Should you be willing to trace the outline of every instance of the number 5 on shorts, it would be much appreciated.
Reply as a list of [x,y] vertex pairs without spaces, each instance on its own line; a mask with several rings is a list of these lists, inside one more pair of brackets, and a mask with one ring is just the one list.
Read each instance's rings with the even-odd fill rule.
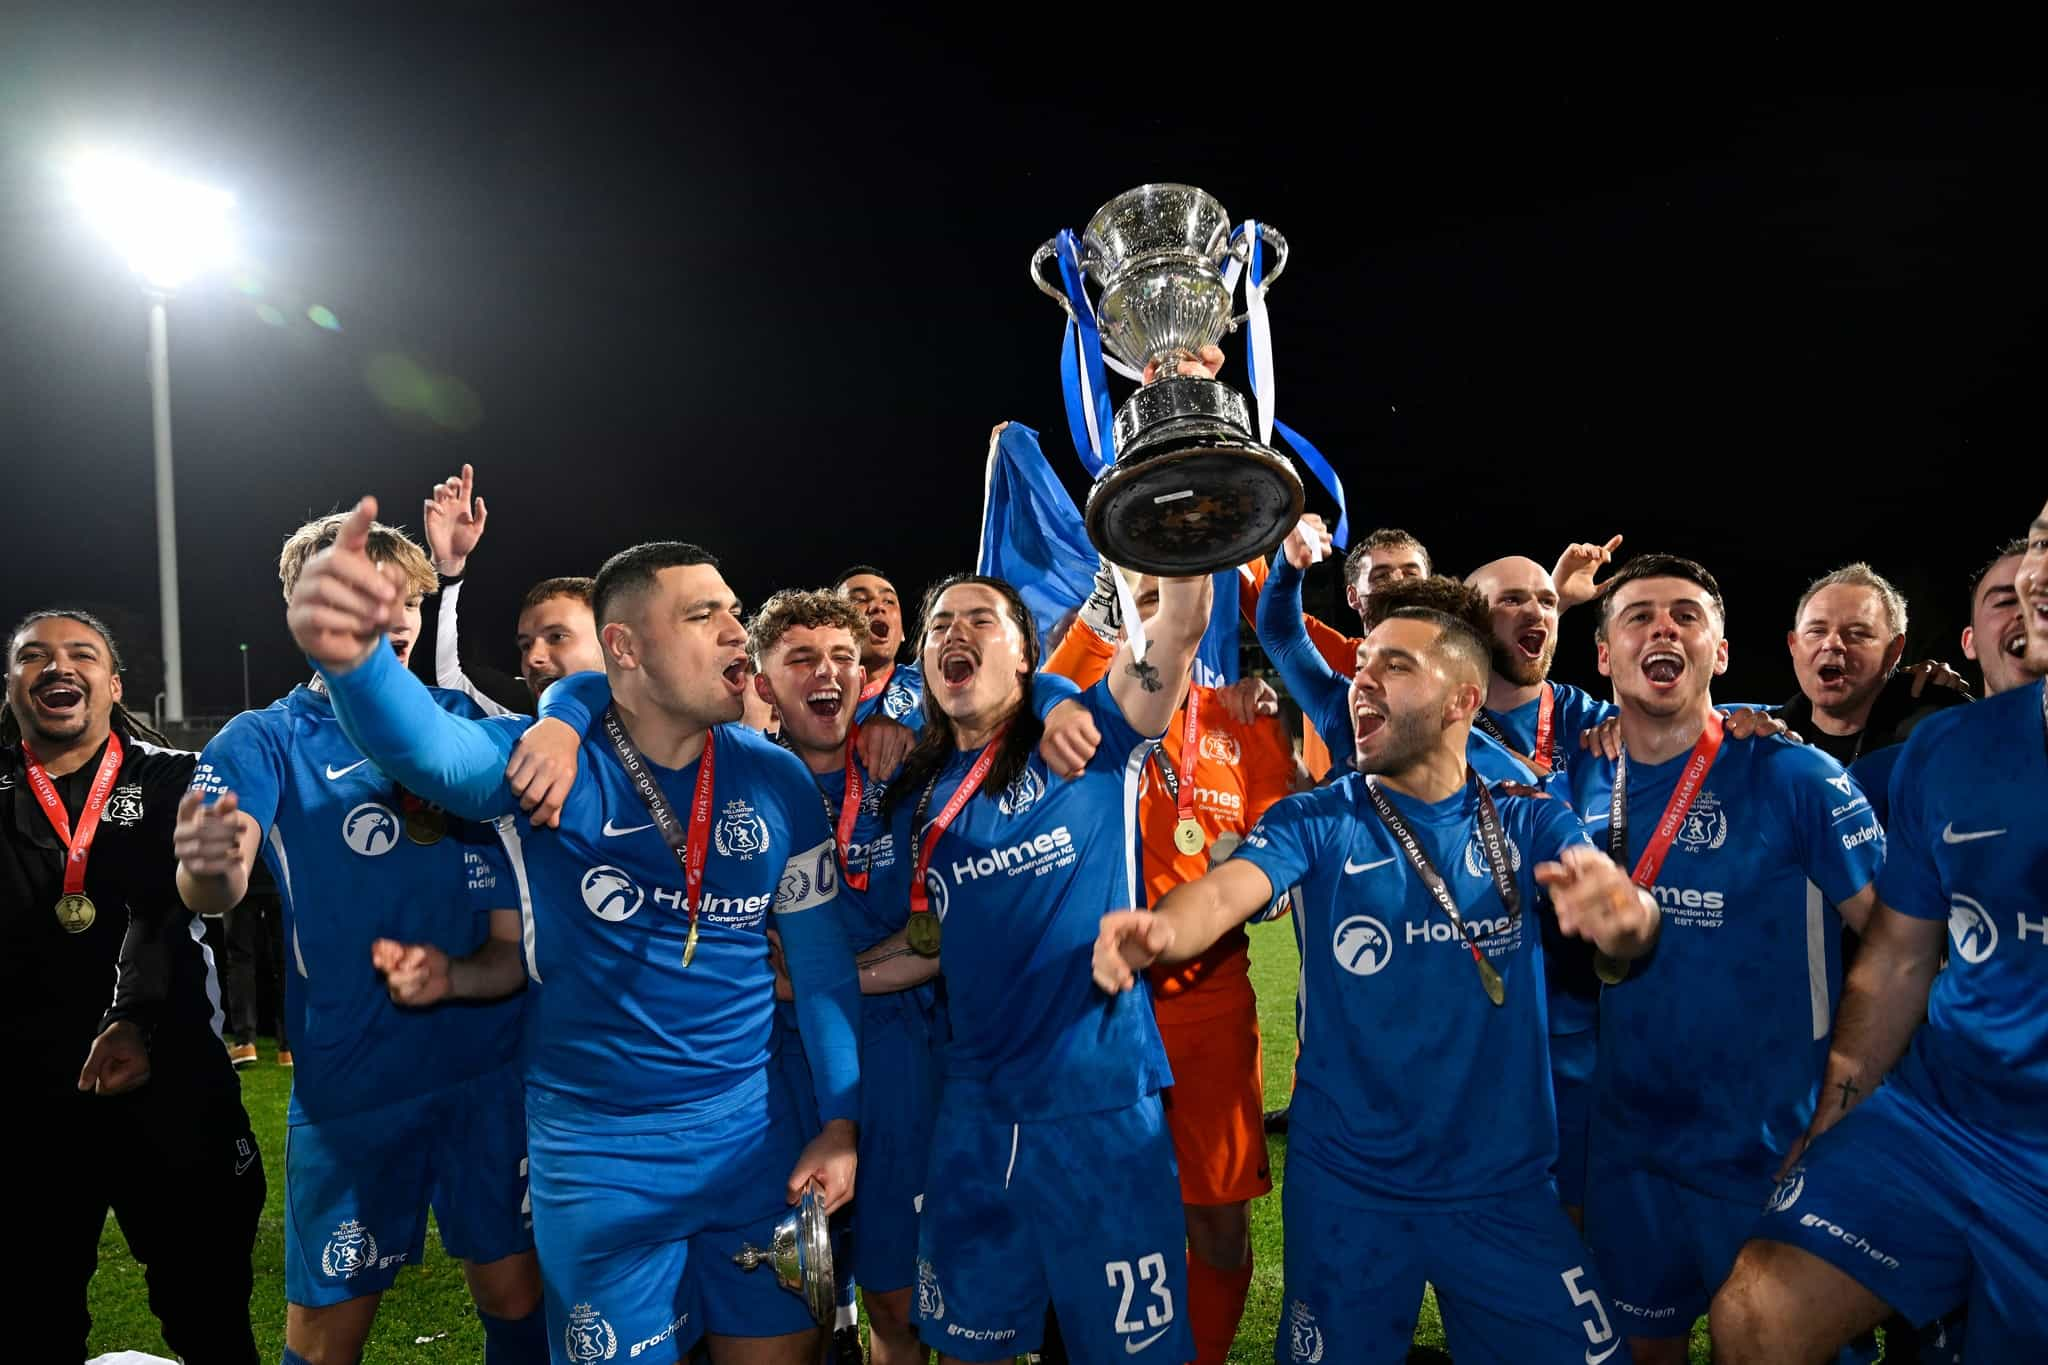
[[1561,1275],[1561,1279],[1574,1304],[1582,1307],[1590,1306],[1594,1321],[1583,1322],[1582,1326],[1592,1344],[1598,1346],[1613,1340],[1614,1333],[1596,1290],[1580,1286],[1579,1280],[1585,1273],[1583,1266],[1575,1266]]
[[[1166,1268],[1163,1254],[1155,1253],[1142,1257],[1137,1263],[1135,1276],[1129,1261],[1113,1261],[1105,1264],[1107,1284],[1121,1289],[1121,1297],[1114,1329],[1120,1334],[1138,1333],[1149,1328],[1163,1328],[1173,1321],[1174,1311],[1172,1294],[1166,1283]],[[1158,1305],[1146,1304],[1144,1323],[1132,1321],[1129,1316],[1137,1281],[1142,1276]]]

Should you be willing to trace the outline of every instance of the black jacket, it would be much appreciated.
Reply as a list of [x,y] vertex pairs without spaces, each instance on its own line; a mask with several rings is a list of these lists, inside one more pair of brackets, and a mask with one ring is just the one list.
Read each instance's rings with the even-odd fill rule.
[[[1937,711],[1973,700],[1970,694],[1929,682],[1918,697],[1912,696],[1912,674],[1896,669],[1884,682],[1863,730],[1854,738],[1854,750],[1849,761],[1905,741],[1918,723]],[[1812,702],[1802,692],[1771,713],[1810,743],[1816,743],[1821,732],[1814,726]]]
[[[199,922],[177,895],[172,839],[176,808],[191,779],[198,756],[125,737],[123,759],[91,848],[84,885],[96,916],[80,933],[67,932],[54,912],[63,891],[64,847],[29,785],[19,744],[0,752],[0,999],[10,1051],[10,1098],[36,1103],[76,1102],[76,1080],[95,1036],[116,1019],[136,1022],[150,1045],[151,1081],[120,1100],[91,1097],[111,1112],[174,1107],[180,1124],[242,1121],[239,1088],[220,1037],[220,991]],[[76,828],[76,798],[98,770],[103,749],[77,772],[55,780]]]

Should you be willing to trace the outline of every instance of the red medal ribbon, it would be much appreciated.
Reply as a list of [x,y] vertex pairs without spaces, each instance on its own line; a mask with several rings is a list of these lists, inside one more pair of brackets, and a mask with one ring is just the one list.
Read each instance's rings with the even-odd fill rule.
[[67,850],[63,884],[65,895],[82,895],[90,849],[123,758],[123,746],[118,735],[110,731],[102,760],[92,782],[74,835],[67,811],[51,779],[25,739],[22,744],[29,784],[44,812]]
[[893,675],[894,664],[890,668],[866,684],[860,693],[859,702],[864,703],[871,700],[882,692]]
[[1717,710],[1709,713],[1700,738],[1696,743],[1652,837],[1631,873],[1631,880],[1644,889],[1653,888],[1669,849],[1688,812],[1702,789],[1705,778],[1724,740],[1723,719]]
[[1177,819],[1181,821],[1191,821],[1193,817],[1195,787],[1192,778],[1199,747],[1198,700],[1191,687],[1184,705],[1183,746],[1178,767],[1178,790],[1175,794]]
[[859,724],[851,725],[845,752],[844,791],[835,829],[837,853],[844,883],[854,890],[865,891],[869,884],[869,872],[864,868],[856,873],[850,866],[848,860],[849,847],[858,818],[864,787],[864,781],[856,757],[855,748],[859,733]]
[[1535,739],[1535,752],[1532,757],[1541,775],[1547,775],[1553,770],[1554,736],[1553,728],[1555,703],[1553,686],[1545,681],[1539,696],[1539,709]]
[[[925,880],[936,845],[946,829],[979,789],[991,768],[1007,729],[1005,725],[986,745],[944,807],[928,828],[920,844],[910,895],[912,911],[918,914],[929,910],[929,900]],[[926,799],[932,789],[927,787]]]
[[690,927],[694,931],[702,900],[702,890],[708,851],[714,785],[715,727],[707,730],[694,789],[685,861],[686,901]]

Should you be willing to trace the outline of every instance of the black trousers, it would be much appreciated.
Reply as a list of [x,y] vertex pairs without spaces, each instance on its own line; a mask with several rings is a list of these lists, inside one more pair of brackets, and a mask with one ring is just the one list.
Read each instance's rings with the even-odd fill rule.
[[275,896],[254,891],[223,916],[223,957],[228,1037],[235,1043],[253,1043],[267,1021],[274,1021],[279,1050],[289,1051],[283,1008],[284,956],[280,903]]
[[[38,1357],[56,1361],[84,1361],[91,1323],[87,1290],[97,1267],[99,1242],[107,1213],[113,1212],[136,1261],[143,1266],[150,1308],[160,1322],[165,1342],[189,1365],[255,1365],[258,1360],[250,1326],[251,1256],[267,1185],[261,1157],[245,1122],[202,1121],[186,1110],[183,1130],[165,1134],[137,1123],[173,1112],[173,1106],[84,1096],[32,1106],[36,1121],[20,1133],[50,1164],[13,1183],[0,1258],[13,1302],[34,1306]],[[118,1345],[146,1349],[146,1341]]]

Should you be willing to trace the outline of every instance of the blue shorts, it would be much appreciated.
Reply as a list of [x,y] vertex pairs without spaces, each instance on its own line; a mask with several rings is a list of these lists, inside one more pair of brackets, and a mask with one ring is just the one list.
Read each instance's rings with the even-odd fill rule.
[[1562,1205],[1582,1207],[1586,1198],[1589,1120],[1593,1076],[1598,1054],[1598,1030],[1585,1030],[1549,1038],[1552,1080],[1558,1127],[1558,1159],[1553,1173]]
[[1652,1339],[1687,1337],[1727,1276],[1756,1219],[1761,1201],[1730,1199],[1689,1188],[1662,1175],[1603,1162],[1596,1153],[1590,1164],[1585,1205],[1585,1240],[1598,1263],[1617,1322],[1627,1335]]
[[1138,1361],[1140,1365],[1176,1365],[1195,1356],[1187,1312],[1186,1229],[1172,1144],[1157,1095],[1119,1110],[1021,1123],[993,1119],[985,1089],[949,1082],[942,1097],[933,1138],[912,1315],[925,1345],[967,1361],[1004,1361],[1040,1346],[1047,1306],[1055,1307],[1069,1358],[1078,1365]]
[[1283,1187],[1284,1287],[1274,1352],[1277,1365],[1310,1365],[1314,1362],[1401,1365],[1408,1357],[1425,1282],[1434,1286],[1451,1352],[1460,1365],[1625,1365],[1628,1351],[1608,1314],[1595,1269],[1549,1182],[1481,1202],[1395,1207],[1362,1207],[1359,1184],[1337,1178],[1312,1162],[1291,1160]]
[[421,1261],[430,1204],[448,1254],[480,1265],[535,1248],[527,1200],[527,1154],[522,1082],[518,1067],[504,1067],[439,1092],[339,1118],[313,1120],[288,1126],[286,1142],[286,1299],[303,1307],[323,1307],[388,1290],[401,1267]]
[[[856,1283],[878,1293],[908,1288],[915,1278],[919,1219],[938,1089],[938,1069],[928,995],[914,991],[863,998],[860,1065],[861,1081],[855,1197],[850,1207],[849,1235],[840,1241],[845,1260],[835,1264],[843,1291]],[[798,1034],[784,1029],[778,1042],[778,1065],[809,1134],[820,1128],[810,1070]]]
[[611,1358],[603,1347],[616,1343],[618,1359],[636,1358],[667,1342],[677,1359],[703,1333],[760,1338],[810,1330],[815,1326],[801,1297],[780,1287],[767,1266],[744,1272],[731,1259],[746,1243],[765,1249],[788,1208],[783,1190],[805,1140],[782,1086],[771,1085],[765,1069],[724,1094],[685,1108],[625,1119],[535,1092],[528,1107],[534,1235],[543,1268],[545,1306],[556,1365]]
[[2013,1147],[1955,1119],[1889,1083],[1818,1140],[1778,1188],[1751,1235],[1799,1247],[1836,1267],[1920,1327],[1967,1303],[1967,1358],[1987,1361],[2048,1360],[2048,1271],[2039,1249],[2048,1242],[2048,1188],[2028,1183],[2015,1168]]

